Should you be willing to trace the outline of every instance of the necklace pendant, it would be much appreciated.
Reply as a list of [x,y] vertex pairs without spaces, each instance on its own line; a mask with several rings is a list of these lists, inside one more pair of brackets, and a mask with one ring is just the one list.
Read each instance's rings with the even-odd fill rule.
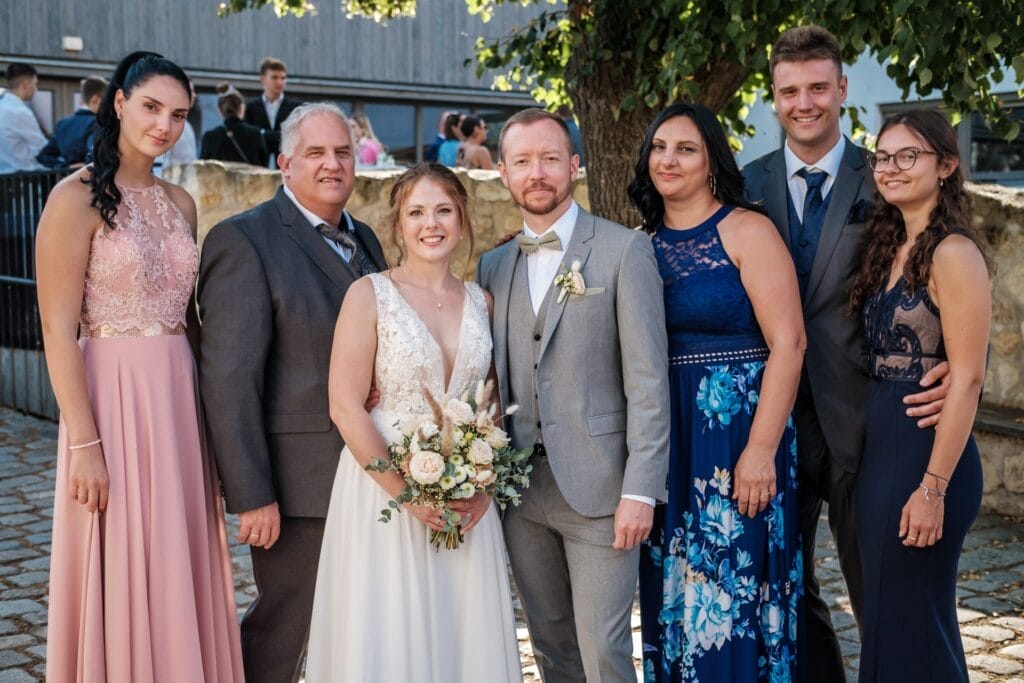
[[442,309],[443,308],[443,304],[440,302],[439,301],[436,305],[438,309]]

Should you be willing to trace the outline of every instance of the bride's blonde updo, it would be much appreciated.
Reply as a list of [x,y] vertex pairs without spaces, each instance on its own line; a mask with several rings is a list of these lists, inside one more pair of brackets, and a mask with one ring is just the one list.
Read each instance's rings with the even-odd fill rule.
[[399,250],[400,256],[396,266],[400,265],[405,256],[405,249],[400,237],[401,233],[400,222],[402,211],[413,189],[420,180],[431,179],[437,183],[456,207],[461,231],[469,239],[469,252],[467,258],[467,268],[474,251],[474,231],[468,208],[468,195],[461,181],[448,167],[431,162],[417,164],[404,172],[396,181],[390,193],[387,221],[391,228],[392,243]]

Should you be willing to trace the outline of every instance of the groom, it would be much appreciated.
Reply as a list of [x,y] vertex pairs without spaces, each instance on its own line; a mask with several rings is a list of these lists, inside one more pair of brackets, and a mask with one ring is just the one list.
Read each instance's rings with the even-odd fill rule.
[[[648,236],[590,215],[571,200],[571,185],[579,166],[565,121],[540,109],[526,109],[509,118],[499,138],[499,172],[524,218],[524,232],[514,240],[482,256],[478,271],[480,283],[494,295],[494,357],[502,403],[520,405],[511,419],[511,435],[515,448],[534,447],[533,473],[521,505],[506,512],[504,527],[510,559],[530,629],[536,660],[545,683],[596,681],[635,682],[630,617],[638,570],[638,546],[651,531],[654,502],[665,499],[669,435],[667,346],[661,280]],[[579,270],[578,287],[560,286],[569,270]]]

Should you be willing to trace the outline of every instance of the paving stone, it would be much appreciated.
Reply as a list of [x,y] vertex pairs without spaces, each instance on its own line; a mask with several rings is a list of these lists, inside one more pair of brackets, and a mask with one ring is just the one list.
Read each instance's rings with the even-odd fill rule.
[[962,628],[961,632],[991,643],[998,643],[1012,639],[1016,633],[1012,630],[986,624],[984,625],[970,625]]
[[35,643],[36,639],[27,634],[15,634],[7,636],[0,637],[0,650],[6,650],[18,647],[21,647]]
[[1011,645],[998,650],[1000,654],[1012,656],[1017,659],[1024,659],[1024,643]]
[[1024,633],[1024,618],[1018,617],[1001,617],[996,619],[991,623],[1013,629],[1018,632]]
[[972,668],[978,668],[982,670],[993,674],[1004,675],[1018,673],[1024,670],[1024,664],[1019,661],[988,654],[977,654],[968,658],[968,665]]
[[968,636],[962,636],[962,642],[965,653],[969,654],[978,650],[989,647],[990,644],[984,641]]
[[0,620],[0,635],[7,635],[15,632],[19,630],[19,627],[13,622],[9,620]]
[[5,601],[0,601],[0,617],[5,617],[17,615],[25,615],[29,613],[36,612],[43,609],[42,605],[36,601],[24,599],[19,600]]
[[11,668],[0,671],[0,683],[37,683],[39,679],[35,676],[21,669],[15,668]]
[[15,650],[4,650],[0,652],[0,668],[4,668],[13,667],[28,663],[32,660]]
[[985,683],[991,680],[988,676],[978,671],[970,670],[969,673],[969,683]]
[[1007,601],[991,596],[982,596],[968,599],[964,601],[963,605],[982,612],[987,615],[1001,615],[1007,613],[1017,613],[1019,610],[1015,605]]
[[967,623],[985,617],[986,615],[977,611],[965,608],[961,606],[957,610],[957,614],[958,622],[961,624]]
[[21,587],[39,584],[45,585],[48,580],[48,572],[42,571],[36,571],[12,576],[8,579],[11,583]]

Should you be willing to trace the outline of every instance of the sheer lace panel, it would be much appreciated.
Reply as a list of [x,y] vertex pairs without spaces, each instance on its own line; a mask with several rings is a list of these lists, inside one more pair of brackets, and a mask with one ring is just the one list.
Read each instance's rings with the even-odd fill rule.
[[441,350],[416,312],[403,298],[386,273],[369,275],[374,288],[377,308],[377,353],[375,363],[375,383],[381,395],[378,408],[390,416],[411,414],[422,415],[430,412],[423,395],[424,385],[438,400],[445,395],[459,395],[468,390],[473,390],[480,379],[485,379],[490,368],[492,345],[487,307],[482,290],[475,283],[467,282],[458,347],[447,392],[444,386],[444,363]]
[[864,310],[865,331],[871,359],[871,374],[876,378],[896,380],[916,381],[945,358],[945,352],[939,311],[930,297],[926,286],[907,293],[904,286],[905,282],[902,276],[890,291],[876,293],[866,302]]
[[102,228],[93,236],[86,276],[81,316],[82,336],[145,336],[179,332],[184,329],[185,315],[198,271],[198,250],[186,219],[158,183],[143,189],[120,188],[124,199],[118,210],[116,230]]

